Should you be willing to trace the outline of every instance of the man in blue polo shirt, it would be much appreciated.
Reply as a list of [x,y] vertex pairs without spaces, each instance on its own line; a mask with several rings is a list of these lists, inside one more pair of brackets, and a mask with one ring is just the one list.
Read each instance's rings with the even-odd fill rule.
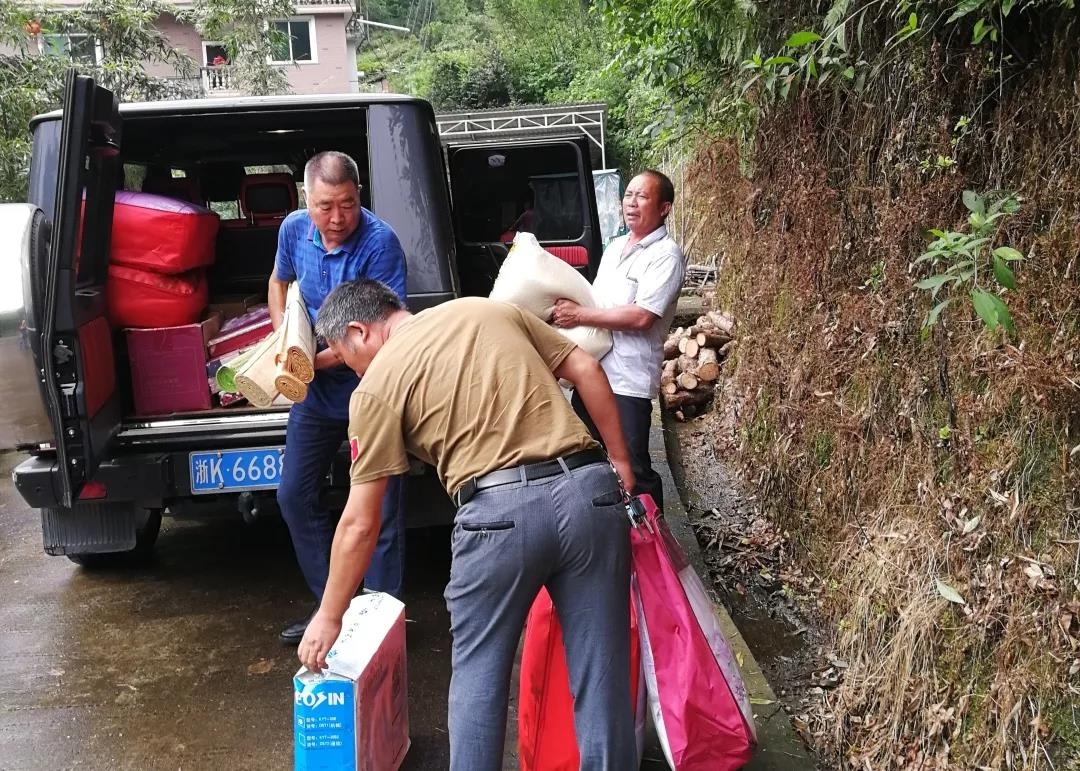
[[[281,225],[274,271],[269,282],[269,305],[275,329],[281,324],[289,282],[297,281],[312,324],[326,296],[341,283],[364,277],[384,282],[405,302],[406,294],[406,262],[400,242],[391,227],[361,205],[358,169],[354,159],[342,153],[327,150],[312,157],[305,166],[304,181],[307,209],[291,213]],[[347,436],[349,400],[360,379],[326,347],[315,358],[316,373],[305,400],[291,407],[287,429],[284,469],[277,496],[303,575],[319,602],[327,581],[334,523],[320,500],[323,482],[333,458]],[[373,560],[365,578],[365,587],[401,597],[404,564],[403,477],[394,477],[384,499],[381,530]],[[279,635],[284,644],[299,644],[311,616],[289,624]]]

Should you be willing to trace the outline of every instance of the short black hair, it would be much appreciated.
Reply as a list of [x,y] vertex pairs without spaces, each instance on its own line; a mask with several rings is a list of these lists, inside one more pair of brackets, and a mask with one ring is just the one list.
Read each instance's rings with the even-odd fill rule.
[[668,176],[658,170],[649,168],[642,170],[639,174],[651,177],[657,182],[660,190],[660,202],[674,203],[675,193],[674,185]]
[[395,292],[385,284],[376,280],[363,278],[354,281],[344,282],[334,289],[326,299],[318,312],[315,332],[320,339],[328,342],[340,340],[345,337],[350,323],[356,322],[369,324],[385,320],[394,312],[404,309],[404,304]]

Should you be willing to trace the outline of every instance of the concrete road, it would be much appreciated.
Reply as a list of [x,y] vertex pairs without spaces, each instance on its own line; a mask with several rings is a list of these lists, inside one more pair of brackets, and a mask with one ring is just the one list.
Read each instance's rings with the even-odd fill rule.
[[[274,516],[247,527],[238,516],[211,521],[177,522],[166,518],[153,567],[119,572],[87,572],[65,559],[43,555],[38,512],[28,509],[10,485],[10,470],[20,457],[0,454],[0,771],[20,769],[284,769],[292,767],[292,676],[298,667],[294,651],[279,646],[275,635],[284,623],[311,610],[283,523]],[[449,679],[449,624],[442,595],[449,569],[448,530],[410,530],[408,548],[407,628],[409,693],[412,746],[403,768],[433,770],[447,768],[446,695]],[[506,769],[517,768],[513,730],[516,720],[513,689]],[[649,749],[645,769],[665,768],[656,749]]]
[[[292,676],[298,667],[294,651],[278,645],[275,634],[284,623],[311,609],[283,524],[276,517],[247,527],[237,517],[208,522],[165,522],[154,567],[117,573],[94,573],[43,554],[37,512],[28,509],[10,486],[10,470],[17,456],[0,455],[0,769],[281,769],[292,767]],[[445,720],[449,641],[448,620],[441,595],[449,565],[446,530],[409,533],[408,666],[413,744],[405,768],[435,769],[447,767]]]

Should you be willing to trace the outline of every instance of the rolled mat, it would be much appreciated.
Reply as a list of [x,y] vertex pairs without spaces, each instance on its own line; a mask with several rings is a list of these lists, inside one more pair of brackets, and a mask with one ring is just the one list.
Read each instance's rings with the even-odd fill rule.
[[276,361],[280,337],[275,333],[266,338],[254,351],[246,363],[236,371],[235,382],[237,389],[254,407],[269,407],[278,393],[274,383],[278,370]]
[[288,372],[280,372],[275,379],[274,384],[278,392],[293,402],[301,402],[306,398],[307,392],[307,384]]
[[241,353],[236,357],[221,365],[215,374],[215,380],[222,391],[228,393],[238,393],[235,379],[237,371],[241,369],[247,362],[255,350],[255,347]]

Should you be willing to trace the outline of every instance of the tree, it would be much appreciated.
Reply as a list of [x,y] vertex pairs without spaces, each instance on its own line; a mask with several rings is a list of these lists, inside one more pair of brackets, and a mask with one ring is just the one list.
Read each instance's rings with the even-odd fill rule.
[[189,56],[176,50],[158,26],[159,19],[170,14],[181,21],[188,21],[185,14],[159,0],[88,0],[82,7],[68,11],[52,12],[46,17],[47,31],[89,34],[95,39],[101,51],[101,64],[92,69],[97,81],[114,92],[124,101],[146,101],[168,98],[176,94],[177,80],[148,74],[147,65],[166,64],[182,79],[195,75],[195,64]]
[[283,68],[272,64],[275,52],[288,45],[288,37],[268,22],[277,19],[287,19],[295,12],[292,0],[196,0],[194,12],[197,27],[204,38],[222,41],[234,70],[234,78],[242,89],[253,95],[269,95],[289,92],[288,80]]
[[89,36],[101,58],[73,64],[127,100],[148,100],[168,97],[174,94],[177,81],[147,74],[146,65],[152,63],[168,63],[181,77],[194,69],[190,58],[176,52],[156,26],[161,14],[177,12],[157,0],[90,0],[83,7],[69,9],[0,0],[0,65],[0,199],[7,201],[25,201],[31,151],[29,121],[36,114],[58,107],[61,102],[64,73],[73,63],[69,55],[48,53],[43,46],[43,35],[76,33]]

